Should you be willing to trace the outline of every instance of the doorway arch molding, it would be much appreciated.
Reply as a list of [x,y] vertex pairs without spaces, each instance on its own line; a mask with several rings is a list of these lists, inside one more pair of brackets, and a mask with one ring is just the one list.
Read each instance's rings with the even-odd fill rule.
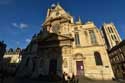
[[85,59],[85,58],[82,53],[77,53],[73,55],[73,59],[76,60],[81,60]]

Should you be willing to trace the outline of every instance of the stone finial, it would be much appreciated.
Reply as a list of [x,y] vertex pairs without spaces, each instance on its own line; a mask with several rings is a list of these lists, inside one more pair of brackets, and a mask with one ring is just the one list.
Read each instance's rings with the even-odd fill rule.
[[82,22],[80,17],[79,15],[78,22],[77,20],[76,24],[82,24]]
[[80,16],[79,15],[78,22],[82,23]]
[[56,4],[53,4],[52,3],[51,8],[55,8],[56,6]]

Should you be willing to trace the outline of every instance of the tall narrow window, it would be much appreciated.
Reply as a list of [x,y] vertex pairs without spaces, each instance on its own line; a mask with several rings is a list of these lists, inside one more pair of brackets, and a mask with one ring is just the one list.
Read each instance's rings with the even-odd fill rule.
[[112,33],[113,33],[113,30],[111,26],[110,28]]
[[80,45],[79,34],[77,31],[75,34],[75,43],[77,46]]
[[113,41],[114,39],[113,35],[112,34],[111,37]]
[[109,26],[108,29],[109,33],[111,33],[111,28]]
[[100,53],[98,52],[94,52],[94,54],[96,65],[99,65],[97,66],[102,65],[103,65]]
[[117,39],[115,35],[113,35],[115,40]]
[[95,34],[93,30],[91,30],[89,31],[91,42],[92,44],[96,44],[97,42]]
[[87,31],[84,31],[85,36],[88,36]]

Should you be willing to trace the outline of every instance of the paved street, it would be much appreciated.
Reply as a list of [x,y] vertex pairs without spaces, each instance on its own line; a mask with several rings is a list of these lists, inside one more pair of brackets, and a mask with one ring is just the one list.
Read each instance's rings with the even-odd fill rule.
[[[37,80],[23,79],[17,79],[10,77],[9,77],[5,79],[4,82],[5,83],[64,83],[61,81],[51,82],[47,81]],[[79,79],[79,82],[77,83],[125,83],[125,81],[123,82],[116,81],[106,80],[108,81],[100,80],[99,81],[95,80],[83,79]]]

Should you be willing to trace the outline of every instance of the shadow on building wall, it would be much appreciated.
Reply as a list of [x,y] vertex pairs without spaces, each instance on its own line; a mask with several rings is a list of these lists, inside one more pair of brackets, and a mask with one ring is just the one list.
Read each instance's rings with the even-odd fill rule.
[[[40,32],[37,36],[33,36],[32,40],[29,45],[28,45],[26,49],[23,50],[21,54],[22,54],[22,59],[20,64],[17,70],[16,76],[20,78],[20,77],[27,78],[36,79],[49,80],[47,79],[52,80],[60,80],[62,78],[63,70],[62,65],[63,67],[62,63],[63,65],[62,49],[63,47],[68,45],[67,43],[65,46],[65,41],[69,41],[67,37],[59,35],[52,33],[48,33]],[[70,43],[69,46],[71,43],[70,41]]]
[[[11,53],[6,51],[6,45],[3,41],[1,42],[0,40],[0,83],[3,83],[6,78],[10,77],[14,77],[16,72],[14,71],[16,71],[16,67],[18,63],[11,63],[12,58],[13,57],[9,55],[13,53],[11,51]],[[14,53],[15,53],[15,52],[14,51]],[[18,51],[18,53],[19,53],[19,52]],[[8,54],[8,55],[7,56],[7,54]]]

